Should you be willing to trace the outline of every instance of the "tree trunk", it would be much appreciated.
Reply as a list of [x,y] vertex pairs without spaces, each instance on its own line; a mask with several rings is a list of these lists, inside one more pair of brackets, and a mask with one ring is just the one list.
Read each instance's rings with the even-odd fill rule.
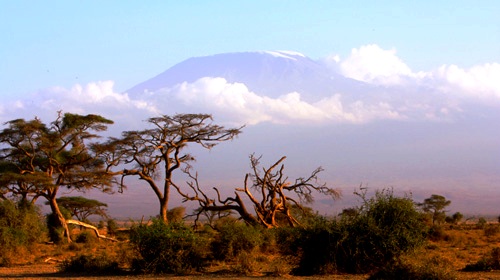
[[65,219],[61,212],[56,200],[55,196],[53,196],[48,199],[50,207],[53,213],[57,219],[57,225],[63,227],[64,231],[64,234],[67,238],[68,243],[72,242],[69,229]]
[[164,185],[164,192],[163,197],[159,197],[160,205],[160,217],[165,224],[167,224],[169,223],[167,214],[168,210],[168,205],[170,193],[170,182],[169,184],[170,179],[166,179]]
[[168,224],[167,210],[167,206],[164,200],[160,200],[160,219],[166,224]]

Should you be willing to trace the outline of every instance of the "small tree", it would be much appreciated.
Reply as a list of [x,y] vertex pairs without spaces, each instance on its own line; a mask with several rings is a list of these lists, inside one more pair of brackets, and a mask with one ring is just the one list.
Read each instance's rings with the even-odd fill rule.
[[[219,143],[230,140],[241,133],[241,128],[226,129],[222,126],[211,124],[212,116],[205,114],[179,114],[172,116],[165,115],[146,120],[153,127],[140,131],[129,131],[123,132],[123,137],[119,139],[113,138],[108,141],[106,145],[102,145],[101,149],[106,152],[109,165],[131,164],[130,168],[126,168],[119,172],[121,176],[120,186],[125,188],[124,177],[134,176],[143,181],[153,190],[158,199],[160,206],[159,216],[163,222],[168,223],[167,212],[171,188],[174,183],[173,176],[176,170],[183,166],[187,166],[195,158],[189,154],[185,153],[185,149],[191,144],[197,144],[206,149],[211,149]],[[162,182],[157,181],[160,172],[164,173]]]
[[433,194],[432,196],[424,200],[424,202],[418,204],[422,209],[424,212],[429,213],[432,215],[432,223],[434,224],[438,223],[439,224],[443,222],[445,220],[446,216],[445,212],[446,212],[444,209],[451,204],[451,201],[446,199],[444,196]]
[[58,204],[66,209],[70,212],[72,216],[76,217],[78,220],[83,222],[87,221],[89,216],[93,215],[97,215],[104,218],[107,218],[106,209],[107,211],[107,204],[99,201],[98,200],[88,199],[81,196],[74,196],[72,197],[61,197],[56,200]]

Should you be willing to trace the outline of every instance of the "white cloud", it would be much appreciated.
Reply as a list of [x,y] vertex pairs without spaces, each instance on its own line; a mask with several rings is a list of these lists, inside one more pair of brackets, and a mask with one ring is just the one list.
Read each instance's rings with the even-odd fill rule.
[[275,98],[259,95],[249,90],[244,84],[227,82],[224,78],[214,78],[204,77],[192,83],[183,83],[170,89],[164,89],[153,94],[152,98],[156,98],[154,104],[163,104],[155,106],[158,112],[173,111],[167,104],[171,102],[184,105],[183,107],[177,106],[176,110],[194,110],[200,112],[207,111],[227,121],[243,124],[256,124],[261,122],[284,123],[310,122],[315,123],[333,122],[338,123],[363,123],[377,119],[399,119],[403,117],[392,108],[389,104],[381,102],[374,104],[366,104],[360,101],[344,104],[340,95],[338,94],[315,103],[309,103],[301,99],[300,93],[292,92]]
[[[461,68],[455,65],[443,65],[433,70],[417,72],[413,72],[396,54],[396,49],[385,50],[376,45],[372,44],[352,49],[351,54],[346,58],[342,60],[338,63],[340,73],[348,77],[358,80],[378,85],[393,86],[417,86],[421,85],[460,97],[466,96],[489,100],[493,98],[497,100],[500,99],[500,63],[488,63],[474,66],[468,69]],[[326,61],[335,61],[336,56],[325,58]]]
[[464,69],[454,65],[443,65],[436,70],[427,73],[422,80],[427,83],[431,84],[433,83],[444,91],[454,93],[461,93],[469,96],[473,96],[485,99],[496,98],[500,98],[500,63],[488,63],[486,64],[474,66],[468,69]]
[[412,75],[411,69],[400,59],[396,56],[396,49],[384,50],[376,45],[367,45],[360,47],[359,49],[353,48],[349,57],[340,62],[340,67],[341,73],[347,77],[367,82],[386,85],[400,84],[403,77]]
[[8,103],[0,113],[0,118],[3,122],[13,118],[32,118],[36,116],[48,120],[53,120],[57,111],[61,111],[82,114],[87,114],[91,113],[100,114],[113,120],[122,119],[126,119],[130,124],[132,120],[141,121],[151,113],[152,106],[145,101],[131,99],[127,94],[118,93],[113,90],[114,81],[100,81],[83,85],[77,84],[69,89],[61,87],[52,87],[37,92],[25,99],[12,101]]
[[125,93],[118,93],[114,91],[112,81],[97,82],[84,85],[77,84],[69,89],[58,87],[49,88],[38,92],[29,99],[14,102],[3,107],[0,111],[0,118],[6,121],[7,117],[11,118],[13,112],[22,117],[29,118],[33,117],[32,112],[42,118],[46,117],[52,120],[55,113],[60,110],[81,114],[96,113],[127,125],[127,130],[140,125],[141,121],[151,116],[162,114],[189,113],[209,113],[214,115],[219,122],[234,124],[245,124],[252,125],[264,122],[287,124],[304,123],[365,123],[381,119],[407,119],[410,114],[414,118],[425,118],[430,113],[439,110],[432,107],[402,106],[388,100],[371,99],[367,100],[354,100],[345,98],[340,94],[334,94],[315,103],[304,101],[299,92],[292,92],[273,98],[250,91],[243,83],[229,83],[223,78],[214,78],[204,77],[192,83],[184,83],[154,92],[148,92],[135,98],[131,98]]

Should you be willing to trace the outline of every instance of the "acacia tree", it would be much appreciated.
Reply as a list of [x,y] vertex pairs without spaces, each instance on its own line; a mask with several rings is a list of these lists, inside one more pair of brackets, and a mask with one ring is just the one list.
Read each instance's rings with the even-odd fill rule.
[[425,199],[423,203],[418,203],[418,206],[420,206],[424,212],[432,214],[431,215],[433,224],[437,222],[440,223],[445,220],[446,216],[445,212],[446,212],[444,209],[451,204],[451,201],[446,199],[445,197],[440,195],[434,194],[432,194],[431,197]]
[[91,114],[86,116],[68,113],[63,114],[59,112],[56,120],[47,125],[37,118],[27,121],[23,119],[15,119],[4,124],[8,126],[0,132],[1,153],[0,185],[14,196],[20,196],[24,200],[31,198],[32,203],[39,197],[43,197],[47,200],[59,226],[63,227],[68,241],[71,242],[69,231],[66,221],[58,206],[56,199],[59,189],[64,186],[69,189],[82,190],[93,188],[99,188],[104,191],[109,191],[113,176],[109,173],[91,141],[99,137],[95,132],[105,131],[108,125],[114,122],[100,116]]
[[70,212],[72,216],[76,217],[79,221],[84,222],[92,215],[97,215],[106,218],[107,216],[106,209],[107,211],[107,204],[93,199],[88,199],[84,197],[80,196],[72,196],[70,197],[61,197],[56,199],[58,204],[66,209]]
[[[260,157],[256,157],[251,154],[250,159],[252,173],[246,174],[243,188],[236,188],[233,197],[229,197],[222,199],[218,189],[214,188],[217,195],[217,199],[209,198],[200,185],[196,174],[192,175],[189,169],[184,169],[192,180],[188,184],[195,194],[189,194],[181,191],[179,187],[175,186],[183,197],[185,201],[197,201],[200,207],[196,210],[194,215],[198,218],[204,211],[236,211],[244,221],[252,225],[259,225],[269,228],[280,227],[280,220],[284,221],[290,226],[297,226],[301,223],[295,218],[294,213],[298,209],[307,214],[308,209],[303,207],[304,204],[308,204],[313,202],[313,192],[331,196],[334,200],[340,196],[340,191],[328,187],[324,184],[319,183],[317,175],[323,170],[321,167],[316,169],[307,177],[301,177],[290,182],[284,173],[284,166],[283,162],[287,157],[283,157],[268,168],[264,168],[260,169]],[[250,212],[244,201],[249,202],[255,213]],[[253,189],[257,194],[251,193]]]
[[[177,114],[173,116],[164,115],[160,117],[149,118],[147,122],[153,127],[139,131],[126,131],[122,133],[122,138],[111,138],[105,145],[101,146],[103,151],[107,151],[107,159],[109,166],[119,166],[125,164],[126,168],[117,172],[121,176],[120,187],[125,187],[124,179],[129,176],[134,176],[143,181],[153,190],[160,204],[159,217],[168,224],[167,212],[171,188],[173,184],[173,176],[176,171],[183,166],[189,166],[189,162],[195,160],[192,155],[185,153],[185,149],[191,144],[197,144],[209,150],[219,143],[230,140],[240,134],[242,127],[228,129],[212,123],[212,116],[207,114]],[[158,180],[162,172],[162,181]]]

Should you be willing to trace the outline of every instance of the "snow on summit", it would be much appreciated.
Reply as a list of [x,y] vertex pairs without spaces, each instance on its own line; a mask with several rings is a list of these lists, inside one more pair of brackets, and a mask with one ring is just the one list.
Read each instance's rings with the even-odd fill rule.
[[267,54],[277,57],[285,58],[295,60],[297,59],[293,56],[297,56],[305,58],[306,56],[301,53],[293,51],[263,51],[258,53],[262,53]]

